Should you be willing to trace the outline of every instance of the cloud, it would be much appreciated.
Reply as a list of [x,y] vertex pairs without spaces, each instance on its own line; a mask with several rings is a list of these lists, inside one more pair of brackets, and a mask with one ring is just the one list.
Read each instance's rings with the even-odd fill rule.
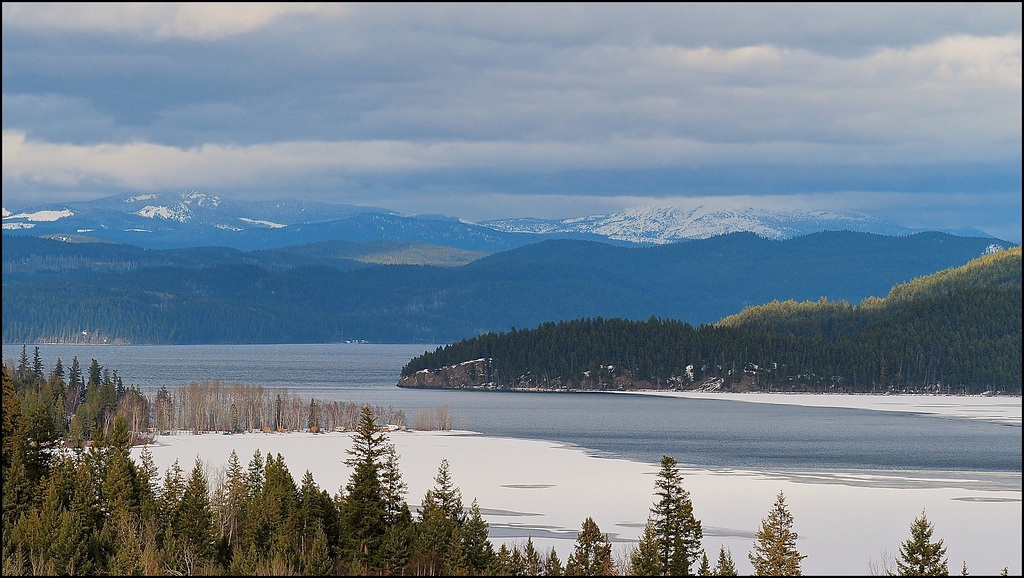
[[344,15],[348,11],[345,4],[287,3],[68,3],[57,6],[31,3],[3,3],[3,19],[5,27],[107,34],[129,34],[158,40],[176,38],[200,41],[207,41],[255,31],[289,16],[313,14],[335,16]]
[[122,188],[155,191],[193,187],[240,195],[345,194],[370,198],[462,200],[467,208],[475,198],[548,200],[551,207],[570,206],[560,199],[632,196],[763,194],[826,191],[1019,191],[1021,144],[1021,15],[1020,4],[640,4],[250,4],[3,4],[3,181],[5,194],[71,195]]

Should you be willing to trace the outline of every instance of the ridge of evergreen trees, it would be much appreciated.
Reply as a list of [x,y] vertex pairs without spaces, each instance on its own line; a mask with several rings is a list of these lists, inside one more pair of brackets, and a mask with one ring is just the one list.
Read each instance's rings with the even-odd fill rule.
[[566,389],[684,388],[702,384],[760,390],[803,390],[866,392],[907,391],[936,391],[966,393],[989,391],[1020,392],[1022,378],[1021,249],[1016,247],[979,258],[961,268],[912,281],[904,288],[893,288],[893,298],[867,300],[858,306],[821,300],[812,303],[778,302],[752,308],[719,324],[694,327],[684,322],[651,318],[647,321],[595,318],[545,323],[535,328],[485,334],[448,345],[414,358],[403,368],[402,377],[409,378],[421,370],[435,371],[475,359],[486,360],[477,384],[500,388],[531,387]]

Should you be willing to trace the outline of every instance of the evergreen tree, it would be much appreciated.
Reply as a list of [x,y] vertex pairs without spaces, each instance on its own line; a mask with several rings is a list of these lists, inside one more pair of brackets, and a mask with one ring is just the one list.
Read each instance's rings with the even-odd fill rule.
[[23,347],[20,355],[19,362],[16,368],[15,376],[20,380],[26,379],[29,374],[30,369],[27,351],[27,346],[23,344]]
[[560,560],[554,547],[552,547],[545,564],[544,575],[549,576],[562,576],[563,570]]
[[738,573],[730,551],[726,549],[724,545],[721,545],[718,560],[713,571],[713,575],[720,576],[736,576]]
[[212,513],[208,491],[208,485],[201,461],[197,456],[192,472],[183,491],[173,529],[177,548],[172,552],[178,567],[187,574],[198,574],[212,556],[214,542]]
[[690,568],[699,554],[703,535],[700,521],[694,518],[689,494],[682,486],[682,477],[679,472],[676,460],[668,456],[663,456],[656,482],[656,494],[659,498],[651,510],[653,526],[658,540],[659,555],[662,568],[666,574],[686,576],[690,574]]
[[651,520],[648,521],[638,544],[633,550],[630,557],[631,569],[631,574],[638,576],[659,576],[663,574],[658,537],[657,533]]
[[92,358],[89,370],[89,378],[87,386],[91,389],[104,383],[102,376],[103,369],[95,358]]
[[[442,458],[435,480],[435,486],[428,490],[422,501],[420,511],[420,522],[418,528],[417,549],[423,552],[433,552],[445,563],[463,560],[462,529],[466,523],[461,497],[461,490],[452,483],[448,461]],[[446,571],[451,574],[459,568],[447,567]]]
[[948,562],[945,556],[946,550],[941,539],[933,543],[932,538],[934,529],[933,524],[928,521],[923,510],[921,516],[916,518],[911,525],[911,537],[901,545],[898,557],[896,561],[898,574],[906,576],[911,575],[931,576],[948,575]]
[[582,576],[605,576],[614,574],[614,568],[611,553],[611,545],[607,535],[602,533],[592,518],[588,517],[583,522],[581,532],[578,534],[573,553],[569,558],[566,564],[565,575]]
[[707,559],[706,553],[702,551],[701,556],[701,561],[697,573],[698,576],[708,576],[712,574],[708,558]]
[[34,376],[41,379],[43,376],[44,369],[38,346],[34,347],[33,363],[32,367]]
[[409,510],[405,498],[407,487],[401,476],[401,472],[398,463],[398,456],[394,444],[386,443],[384,447],[382,466],[380,472],[381,487],[385,513],[385,523],[389,526],[395,524],[404,511]]
[[310,576],[324,576],[330,574],[332,566],[326,535],[321,525],[318,521],[313,527],[311,545],[303,554],[302,559],[302,568],[305,575]]
[[[22,429],[21,400],[15,389],[12,377],[8,374],[7,365],[2,365],[2,428],[2,438],[0,442],[2,446],[2,463],[3,497],[3,521],[5,529],[14,523],[21,514],[20,504],[23,500],[8,494],[11,490],[10,485],[12,467],[16,460],[20,463],[19,468],[24,469],[22,446],[16,434]],[[23,470],[20,475],[25,475]]]
[[477,500],[473,499],[463,534],[463,543],[468,569],[472,574],[482,574],[494,564],[495,552],[488,536],[489,530],[489,524],[482,518]]
[[86,391],[81,368],[78,358],[74,356],[69,372],[68,379],[69,402],[71,407],[68,408],[68,415],[74,414],[77,407],[85,402]]
[[342,517],[347,542],[344,547],[348,558],[361,565],[367,565],[375,553],[386,530],[384,492],[380,477],[385,449],[385,436],[377,430],[371,407],[367,405],[362,408],[352,447],[348,452],[351,457],[344,463],[354,468],[347,485]]
[[527,542],[524,548],[523,555],[525,567],[525,574],[528,576],[538,576],[541,572],[541,564],[540,557],[533,544],[532,537],[528,537]]
[[753,550],[748,556],[754,568],[756,575],[790,576],[801,575],[800,561],[807,556],[800,555],[796,549],[797,533],[792,531],[793,517],[786,507],[784,494],[780,491],[768,517],[762,520],[760,528],[757,532]]

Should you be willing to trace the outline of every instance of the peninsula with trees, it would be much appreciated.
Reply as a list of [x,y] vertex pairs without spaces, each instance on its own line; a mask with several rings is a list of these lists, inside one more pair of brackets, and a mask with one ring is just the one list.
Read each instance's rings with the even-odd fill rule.
[[914,392],[977,394],[988,392],[1021,393],[1022,284],[1021,246],[986,254],[963,265],[894,286],[885,298],[870,297],[855,305],[842,301],[774,302],[749,308],[713,324],[694,326],[684,322],[653,317],[645,321],[598,317],[545,323],[533,329],[514,329],[501,333],[488,333],[445,346],[411,360],[404,368],[397,386],[411,388],[588,391],[655,389],[734,391],[801,391],[863,393]]

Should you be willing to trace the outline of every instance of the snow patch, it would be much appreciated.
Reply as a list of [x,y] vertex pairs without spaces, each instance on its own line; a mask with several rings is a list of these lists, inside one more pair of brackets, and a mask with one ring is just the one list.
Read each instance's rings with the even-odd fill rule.
[[73,216],[73,212],[67,209],[63,209],[58,211],[54,210],[45,210],[32,213],[21,213],[13,215],[5,215],[5,218],[23,218],[35,222],[51,222],[59,220],[61,218]]
[[76,233],[86,233],[91,232],[94,230],[92,229],[77,229]]
[[147,218],[160,218],[166,220],[172,220],[185,223],[191,219],[191,212],[185,207],[180,205],[176,207],[172,208],[164,206],[156,206],[148,205],[133,214]]
[[252,224],[259,225],[271,228],[282,228],[286,227],[286,225],[263,220],[257,220],[241,217],[237,218],[244,222]]
[[612,239],[637,243],[665,244],[687,239],[703,239],[735,232],[752,232],[766,239],[784,239],[825,230],[845,230],[873,232],[887,234],[904,234],[909,231],[859,213],[801,209],[779,210],[761,208],[696,205],[646,205],[626,209],[617,213],[553,220],[527,218],[489,221],[482,225],[505,232],[545,234],[550,233],[585,233],[602,235]]
[[2,208],[2,216],[5,217],[10,216],[11,214],[6,208]]
[[2,230],[8,230],[29,229],[34,227],[36,225],[33,223],[2,223]]
[[139,202],[153,199],[158,198],[158,195],[152,194],[146,194],[142,195],[134,196],[124,200],[125,203]]

